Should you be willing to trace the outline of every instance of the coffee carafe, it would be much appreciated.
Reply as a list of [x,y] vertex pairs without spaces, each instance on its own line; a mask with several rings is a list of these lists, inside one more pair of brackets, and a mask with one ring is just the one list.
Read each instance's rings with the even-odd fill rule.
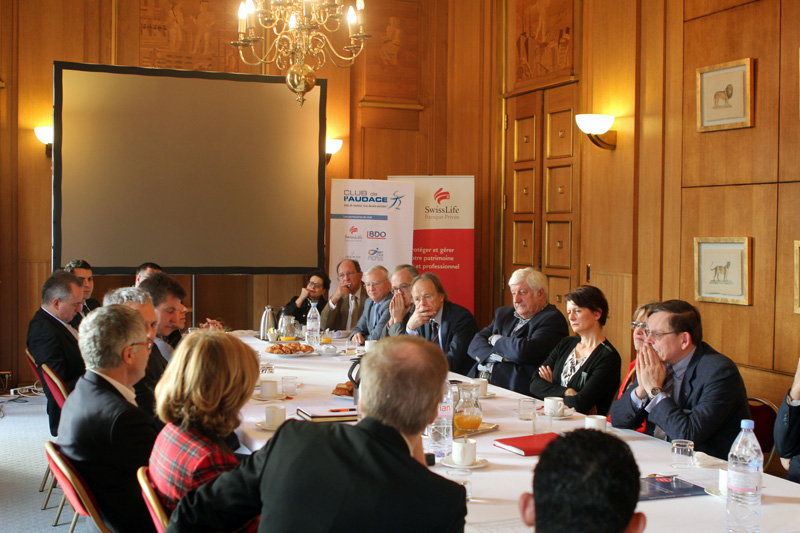
[[349,381],[353,383],[354,387],[353,393],[354,403],[356,405],[358,404],[360,393],[360,367],[361,357],[357,357],[350,360],[352,364],[348,372],[348,377]]
[[270,305],[267,305],[262,315],[261,320],[259,334],[259,338],[262,340],[267,340],[267,333],[272,329],[277,329],[277,324],[275,315],[273,309]]

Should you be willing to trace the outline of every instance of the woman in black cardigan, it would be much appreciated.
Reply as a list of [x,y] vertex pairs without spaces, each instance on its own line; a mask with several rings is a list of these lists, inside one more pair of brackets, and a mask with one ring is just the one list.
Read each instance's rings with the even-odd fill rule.
[[608,315],[608,303],[601,290],[592,286],[582,286],[566,295],[568,320],[576,336],[566,337],[559,342],[539,368],[538,375],[533,376],[530,386],[531,394],[540,399],[552,396],[563,397],[565,405],[585,414],[607,414],[619,384],[621,359],[616,350],[604,336],[602,330]]

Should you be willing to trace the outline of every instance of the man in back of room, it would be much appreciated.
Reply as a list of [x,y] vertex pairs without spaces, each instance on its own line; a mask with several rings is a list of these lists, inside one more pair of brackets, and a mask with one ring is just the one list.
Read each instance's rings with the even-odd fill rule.
[[368,296],[362,282],[362,272],[358,261],[346,259],[337,264],[337,277],[339,285],[330,298],[327,305],[321,315],[321,330],[329,329],[334,330],[351,330],[356,326],[363,311]]
[[82,288],[83,292],[83,305],[69,324],[76,329],[78,329],[81,321],[90,311],[100,306],[100,302],[91,297],[94,285],[94,279],[91,265],[86,260],[73,260],[64,267],[64,271],[72,273],[83,282]]

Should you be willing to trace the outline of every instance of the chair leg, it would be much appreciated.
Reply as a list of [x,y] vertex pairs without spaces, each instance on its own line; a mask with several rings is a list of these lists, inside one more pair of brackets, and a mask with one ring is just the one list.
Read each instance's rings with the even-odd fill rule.
[[77,523],[78,517],[79,515],[77,511],[74,511],[74,513],[72,521],[68,533],[73,533],[74,530]]
[[49,499],[53,490],[56,485],[57,481],[55,477],[56,476],[53,476],[43,504],[41,510],[45,510],[49,501]]
[[46,483],[50,473],[49,465],[48,465],[45,472],[44,476],[40,485],[39,492],[43,492],[46,485]]
[[66,501],[66,495],[64,494],[58,507],[58,510],[52,525],[53,525],[53,527],[57,526],[65,503]]

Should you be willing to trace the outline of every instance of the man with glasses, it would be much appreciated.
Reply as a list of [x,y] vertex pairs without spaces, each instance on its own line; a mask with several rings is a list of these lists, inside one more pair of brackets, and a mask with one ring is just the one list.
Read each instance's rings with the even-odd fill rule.
[[78,346],[78,331],[69,324],[83,305],[82,281],[73,274],[63,271],[57,271],[43,284],[41,306],[30,321],[27,336],[27,349],[36,362],[40,381],[43,385],[47,401],[47,409],[51,434],[56,437],[61,411],[42,376],[41,365],[46,364],[55,372],[71,391],[85,369],[84,363]]
[[413,265],[407,264],[397,265],[392,272],[390,277],[392,296],[389,306],[390,317],[387,323],[381,333],[381,338],[397,335],[405,333],[406,324],[414,311],[413,300],[411,294],[411,285],[415,277],[419,276],[419,272]]
[[381,338],[381,333],[389,319],[389,307],[391,299],[391,285],[388,278],[388,271],[382,266],[375,266],[367,270],[364,276],[364,283],[369,299],[366,303],[362,314],[350,337],[354,341],[361,345],[367,340],[377,340]]
[[120,305],[111,305],[93,310],[82,322],[79,335],[79,345],[87,370],[80,379],[64,405],[57,442],[62,452],[72,463],[93,493],[104,522],[114,531],[154,531],[153,523],[145,506],[136,477],[136,470],[141,466],[146,466],[157,435],[151,416],[137,406],[133,386],[144,376],[151,345],[142,315],[134,309]]
[[339,285],[330,298],[328,304],[321,314],[321,328],[335,330],[352,330],[357,324],[363,312],[368,297],[362,283],[362,272],[358,261],[346,259],[337,264],[337,277]]
[[682,300],[670,300],[655,305],[647,314],[647,339],[637,359],[635,380],[612,406],[610,413],[613,426],[634,430],[646,420],[646,433],[666,440],[687,439],[694,442],[695,450],[720,458],[725,458],[740,429],[740,421],[750,416],[746,390],[741,376],[735,363],[702,341],[702,326],[699,312],[694,306]]

